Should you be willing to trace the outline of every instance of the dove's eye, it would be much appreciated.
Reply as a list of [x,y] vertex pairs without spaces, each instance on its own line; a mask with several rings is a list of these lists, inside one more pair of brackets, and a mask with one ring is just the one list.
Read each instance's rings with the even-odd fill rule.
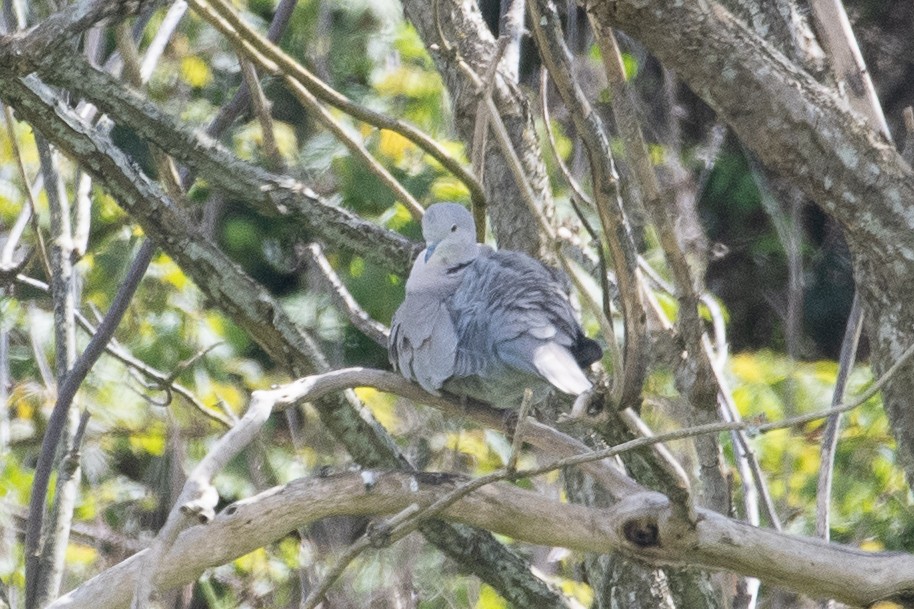
[[456,232],[458,227],[457,224],[453,224],[450,230],[452,232]]

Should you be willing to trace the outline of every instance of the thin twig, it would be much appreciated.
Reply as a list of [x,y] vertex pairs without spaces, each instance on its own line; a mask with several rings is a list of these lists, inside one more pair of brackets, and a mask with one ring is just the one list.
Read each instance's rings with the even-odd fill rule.
[[622,407],[634,406],[639,401],[646,369],[646,352],[647,340],[644,311],[640,298],[637,252],[629,224],[621,204],[618,180],[605,129],[575,80],[569,61],[570,54],[562,39],[559,18],[553,6],[545,2],[536,1],[528,3],[534,35],[540,50],[540,54],[567,108],[588,154],[596,206],[616,275],[625,330],[623,384],[612,388],[611,400]]
[[425,211],[418,202],[389,171],[376,160],[361,141],[349,132],[302,82],[287,71],[261,49],[254,46],[248,36],[255,34],[238,17],[233,8],[219,1],[190,0],[191,5],[199,15],[221,32],[241,53],[266,71],[281,77],[301,104],[357,158],[405,205],[416,220],[420,219]]
[[270,161],[271,165],[270,169],[275,171],[283,168],[284,164],[276,143],[273,120],[269,108],[269,103],[262,90],[254,65],[242,55],[240,50],[238,55],[245,84],[250,92],[251,105],[260,123],[262,135],[264,154]]
[[[745,430],[732,430],[731,434],[736,459],[743,477],[743,483],[746,488],[745,495],[750,495],[749,489],[753,488],[758,493],[768,521],[775,530],[782,531],[782,525],[761,466],[755,453],[750,444]],[[718,397],[723,420],[729,422],[743,422],[732,396],[732,392],[726,379],[722,365],[715,359],[709,339],[704,334],[703,339],[704,354],[711,362],[711,367],[719,390]],[[747,516],[759,510],[756,504],[749,505],[750,497],[745,499]],[[744,475],[747,468],[749,476]],[[752,481],[751,486],[749,482],[750,477]]]
[[138,50],[134,42],[132,33],[128,24],[121,22],[115,29],[115,38],[118,50],[123,61],[124,77],[126,81],[135,87],[140,87],[143,83],[141,73],[141,62]]
[[571,172],[558,150],[550,118],[548,102],[548,95],[549,73],[546,67],[542,67],[540,73],[540,102],[544,126],[552,154],[558,168],[577,199],[592,209],[597,209],[593,198],[589,196]]
[[515,471],[517,466],[517,462],[523,442],[523,426],[526,420],[532,399],[532,391],[529,387],[524,390],[523,398],[518,413],[517,423],[513,434],[511,452],[505,468],[510,471]]
[[[496,81],[500,61],[509,41],[508,37],[502,37],[497,40],[494,54],[482,78],[482,88],[477,93],[480,99],[477,103],[473,137],[472,142],[471,165],[473,170],[480,180],[484,180],[485,154],[488,129],[489,114],[485,99],[491,97]],[[477,233],[479,229],[477,224]]]
[[[594,316],[600,324],[605,337],[614,341],[614,335],[611,330],[611,322],[606,317],[600,304],[595,301],[578,276],[576,268],[563,253],[556,232],[537,205],[537,199],[529,182],[526,177],[522,164],[514,148],[506,127],[491,96],[484,96],[482,100],[485,104],[490,121],[490,125],[523,199],[537,224],[541,235],[554,253],[560,265],[575,287],[584,305]],[[455,60],[459,68],[478,89],[484,89],[484,83],[477,73],[459,56],[455,55]],[[442,42],[445,47],[451,48],[446,39],[442,37]]]
[[0,255],[0,270],[5,270],[13,265],[13,254],[30,219],[36,209],[33,195],[16,136],[13,115],[9,105],[3,105],[6,130],[8,138],[13,150],[20,176],[23,182],[23,187],[26,192],[26,203],[23,207],[16,221],[7,236],[7,240]]
[[903,109],[902,115],[905,132],[905,136],[901,153],[904,158],[910,165],[914,165],[914,108],[908,106]]
[[25,537],[26,557],[36,556],[41,535],[43,507],[53,466],[53,455],[63,433],[71,404],[80,385],[104,349],[126,310],[141,280],[156,249],[153,243],[148,240],[143,243],[133,263],[114,298],[106,316],[80,357],[76,361],[58,388],[58,397],[49,419],[35,470],[30,501],[28,524]]
[[877,130],[891,142],[891,135],[873,83],[852,29],[847,13],[841,0],[811,0],[809,4],[816,22],[817,30],[822,39],[831,59],[835,77],[842,85],[852,108],[865,116],[872,128]]
[[[743,482],[746,486],[744,500],[747,517],[758,512],[758,508],[752,501],[752,487],[759,494],[768,519],[774,529],[780,530],[781,526],[769,489],[760,465],[744,431],[734,430],[730,432],[733,439],[737,466],[743,475]],[[739,422],[740,418],[732,397],[732,393],[723,371],[726,358],[726,339],[723,326],[723,321],[718,311],[715,318],[713,311],[717,310],[716,302],[709,295],[704,294],[701,301],[708,305],[714,319],[715,335],[718,346],[716,352],[706,334],[702,335],[702,353],[710,363],[710,368],[718,388],[718,403],[724,422]],[[657,273],[643,258],[639,256],[639,266],[647,277],[661,289],[670,294],[674,294],[674,288]],[[753,487],[747,485],[751,477]],[[669,324],[664,315],[664,323]]]
[[[30,303],[28,310],[30,347],[32,352],[34,362],[38,370],[43,386],[53,396],[54,376],[42,345],[39,341],[38,332],[39,328],[44,327],[44,323],[37,323],[38,308]],[[48,293],[51,289],[48,285]]]
[[168,553],[179,533],[193,522],[208,523],[214,518],[219,494],[212,485],[212,478],[236,455],[256,437],[272,410],[274,403],[284,393],[280,390],[254,392],[245,415],[221,437],[189,475],[178,498],[144,558],[143,575],[137,579],[131,609],[142,609],[150,606],[154,589],[154,579],[162,560]]
[[75,195],[76,210],[74,216],[73,243],[74,254],[80,258],[86,254],[91,231],[91,213],[92,205],[91,196],[92,180],[90,175],[81,169],[77,171]]
[[[355,543],[351,544],[344,554],[337,559],[333,567],[323,574],[318,585],[312,588],[308,596],[300,605],[300,609],[315,609],[321,602],[329,590],[355,558],[367,549],[376,545],[375,535],[369,530],[359,539]],[[385,546],[398,540],[403,536],[393,534],[393,528],[419,511],[419,505],[412,504],[377,528],[385,529]]]
[[23,254],[20,262],[14,264],[14,256],[27,226],[32,216],[32,209],[31,204],[27,203],[22,206],[14,224],[6,235],[6,240],[0,253],[0,273],[8,275],[19,271],[28,257],[27,253]]
[[[858,44],[843,4],[840,0],[812,0],[810,4],[820,35],[829,54],[834,75],[852,108],[864,115],[872,128],[877,130],[891,143],[892,138],[876,91]],[[827,540],[829,536],[830,502],[834,461],[840,426],[840,413],[835,413],[826,423],[821,452],[820,469],[818,481],[816,530],[819,536]],[[857,344],[862,326],[863,314],[858,291],[854,297],[841,348],[838,373],[832,402],[841,401],[846,383],[855,359]],[[904,113],[907,134],[911,133],[909,111]],[[910,156],[906,140],[904,147]]]
[[741,421],[713,423],[690,427],[646,438],[640,438],[623,443],[611,448],[593,452],[592,454],[573,457],[539,468],[518,471],[518,476],[530,476],[556,469],[595,460],[599,460],[615,456],[616,454],[656,443],[733,430],[742,430],[754,435],[781,429],[796,427],[855,409],[877,394],[881,389],[914,354],[914,345],[910,345],[890,368],[874,384],[850,401],[831,408],[803,415],[799,415],[774,422],[761,423]]
[[[827,541],[830,537],[830,511],[832,484],[835,458],[841,422],[841,413],[835,413],[827,418],[822,438],[816,500],[816,535]],[[831,402],[835,407],[842,402],[847,382],[855,360],[857,347],[861,333],[863,312],[858,291],[854,296],[840,351],[838,372]]]
[[[75,312],[76,308],[76,274],[73,267],[72,230],[69,202],[61,174],[57,154],[43,135],[36,134],[35,141],[48,202],[52,240],[50,249],[51,275],[50,280],[54,324],[55,374],[58,387],[65,381],[76,358]],[[42,489],[37,515],[40,537],[26,557],[26,609],[42,607],[58,594],[64,566],[64,554],[69,538],[69,527],[76,498],[77,484],[73,476],[58,476],[52,503],[48,511],[42,510],[47,488]],[[50,445],[43,443],[39,460],[44,457],[52,468],[57,454],[66,455],[71,449],[76,428],[72,417],[67,416],[61,420],[61,432]]]
[[[230,416],[221,414],[206,406],[195,396],[191,390],[173,380],[174,373],[167,374],[150,366],[127,351],[116,339],[112,338],[105,346],[105,351],[110,355],[124,364],[130,369],[151,380],[154,387],[168,392],[172,392],[181,396],[194,408],[202,414],[226,427],[231,427],[234,421]],[[15,281],[46,293],[50,287],[44,282],[19,274]],[[98,332],[97,328],[83,315],[77,311],[76,318],[79,325],[90,338]]]
[[[250,94],[247,87],[239,87],[231,100],[222,106],[217,114],[210,122],[206,129],[206,133],[213,137],[217,137],[221,134],[240,116],[247,110],[250,104]],[[276,7],[274,14],[266,34],[266,40],[276,43],[282,36],[288,26],[297,4],[297,0],[280,0]],[[185,177],[185,186],[187,181]]]
[[38,242],[39,255],[44,269],[49,279],[52,275],[50,262],[44,240],[37,223],[37,208],[35,195],[32,189],[19,145],[19,141],[15,134],[13,114],[9,106],[4,104],[5,121],[9,139],[16,161],[19,173],[27,199],[28,204],[31,209],[32,226],[35,231]]
[[148,81],[159,60],[164,52],[170,39],[187,10],[187,2],[183,0],[176,0],[171,5],[162,20],[152,40],[147,47],[140,66],[140,81],[144,83]]
[[[486,71],[483,81],[484,87],[476,93],[481,97],[477,103],[475,122],[471,148],[471,166],[480,183],[485,180],[485,161],[489,120],[488,104],[486,100],[490,100],[495,87],[502,58],[510,41],[508,37],[502,36],[497,41],[494,55]],[[478,239],[481,243],[485,241],[486,225],[486,212],[485,201],[479,202],[473,200],[472,209]]]
[[[241,20],[229,4],[218,2],[213,7],[224,20],[213,19],[217,15],[207,9],[201,0],[192,0],[191,5],[214,27],[230,38],[235,32],[242,37],[246,54],[262,69],[290,80],[294,80],[311,91],[313,95],[367,124],[398,133],[412,142],[439,162],[468,187],[473,200],[485,202],[484,190],[478,180],[457,161],[439,144],[416,127],[401,120],[392,118],[354,103],[318,78]],[[251,54],[251,50],[257,50],[259,54]]]
[[525,30],[524,26],[525,4],[524,0],[502,0],[502,17],[499,23],[499,37],[509,39],[500,63],[503,73],[515,83],[519,81],[522,42]]
[[386,349],[388,344],[389,330],[382,324],[373,319],[354,299],[323,253],[321,246],[317,243],[313,243],[308,246],[308,250],[314,265],[321,274],[328,285],[330,295],[336,306],[344,312],[355,327],[380,346]]
[[611,296],[606,259],[606,251],[608,247],[604,242],[604,236],[599,235],[585,217],[576,200],[595,210],[595,203],[583,190],[570,171],[559,153],[551,123],[548,107],[548,71],[544,66],[540,73],[540,102],[544,127],[554,160],[572,191],[571,202],[577,216],[594,243],[600,262],[600,281],[602,296],[602,315],[596,316],[600,323],[602,333],[610,354],[612,365],[612,387],[622,388],[623,383],[624,358],[612,324]]

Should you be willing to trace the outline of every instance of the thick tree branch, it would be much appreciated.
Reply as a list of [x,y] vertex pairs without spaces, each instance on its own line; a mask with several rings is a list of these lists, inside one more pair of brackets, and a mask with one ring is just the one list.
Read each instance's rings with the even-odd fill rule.
[[151,142],[177,160],[192,168],[212,184],[265,215],[286,217],[318,235],[325,243],[347,249],[396,272],[406,273],[419,247],[397,234],[365,221],[345,210],[327,203],[303,183],[287,176],[270,173],[252,164],[239,159],[210,137],[178,122],[136,93],[125,88],[113,78],[93,68],[79,57],[59,56],[38,67],[42,75],[52,83],[84,96],[121,124],[131,127],[143,139]]
[[[739,20],[715,3],[680,3],[670,0],[649,3],[601,0],[586,3],[594,22],[620,27],[642,42],[722,116],[740,138],[767,165],[792,182],[842,225],[852,251],[857,281],[866,314],[866,327],[874,349],[873,365],[880,373],[888,368],[914,336],[914,309],[908,304],[914,300],[914,234],[909,203],[914,199],[914,173],[895,148],[858,115],[853,114],[835,92],[819,84],[746,28]],[[914,409],[909,404],[914,391],[914,368],[892,379],[885,392],[885,405],[897,442],[899,456],[910,482],[914,483]]]
[[253,441],[270,415],[279,392],[273,391],[260,391],[254,393],[244,417],[220,438],[188,476],[180,495],[169,513],[166,521],[145,553],[143,575],[137,579],[132,606],[136,609],[141,609],[150,606],[154,588],[154,576],[162,568],[162,562],[172,547],[179,533],[195,520],[204,524],[212,521],[219,498],[218,492],[212,484],[213,477],[223,469],[229,461]]
[[88,29],[105,19],[120,20],[135,14],[142,10],[156,5],[161,0],[82,0],[54,14],[31,28],[5,36],[0,36],[0,64],[9,69],[28,71],[28,66],[52,53]]
[[[733,521],[706,511],[693,534],[683,536],[665,498],[652,493],[637,494],[607,510],[556,502],[504,482],[480,489],[444,510],[444,518],[486,528],[513,538],[541,545],[566,547],[585,552],[603,553],[616,551],[654,563],[699,565],[707,568],[732,570],[756,576],[773,584],[862,606],[884,599],[901,598],[914,587],[914,556],[894,553],[870,553],[814,539],[784,535]],[[208,525],[192,527],[177,538],[155,581],[163,589],[194,581],[204,569],[224,563],[284,536],[289,531],[328,516],[347,514],[365,516],[397,513],[412,504],[427,506],[453,490],[463,479],[445,474],[361,472],[340,474],[318,479],[302,479],[229,506]],[[113,609],[126,606],[145,553],[141,553],[108,570],[50,605],[51,609]]]
[[[593,471],[603,470],[609,488],[623,489],[615,483],[626,479],[597,461],[657,442],[728,429],[747,428],[747,424],[719,423],[636,440],[595,453],[580,445],[571,456],[527,470],[501,473],[470,483],[479,489],[484,504],[497,515],[484,526],[526,541],[600,552],[618,551],[657,564],[682,563],[758,576],[777,585],[858,604],[868,604],[878,599],[905,598],[912,586],[908,562],[914,563],[914,556],[895,553],[873,554],[753,527],[702,509],[697,520],[683,522],[678,509],[662,496],[629,482],[619,503],[609,511],[553,503],[536,494],[515,504],[515,487],[502,485],[483,486],[509,477],[529,477],[573,465],[591,466]],[[370,386],[410,396],[457,413],[462,407],[459,401],[429,394],[394,373],[354,368],[300,379],[274,390],[255,392],[245,422],[221,439],[196,469],[176,507],[210,510],[216,500],[208,479],[252,438],[270,410],[279,410],[355,386]],[[340,514],[363,514],[349,504],[343,492],[332,501],[338,511],[313,515],[307,510],[314,504],[276,507],[260,506],[244,517],[243,530],[221,528],[219,518],[203,532],[215,552],[193,558],[183,554],[185,536],[202,534],[193,529],[158,549],[161,570],[154,585],[166,587],[193,580],[203,568],[220,564],[269,542],[317,517]],[[146,552],[108,571],[57,601],[56,607],[83,607],[86,599],[102,600],[101,607],[122,606],[123,586],[132,586],[139,573],[151,574],[135,561],[149,562]],[[398,484],[412,493],[401,504],[383,507],[386,499],[380,498],[370,513],[397,513],[416,503],[422,510],[447,497],[462,496],[457,478],[445,474],[405,473]],[[528,419],[518,433],[553,456],[564,435],[549,428],[531,432],[539,424]],[[757,426],[762,431],[796,425],[829,415],[832,410]],[[493,409],[471,405],[463,412],[476,420],[505,421]],[[302,480],[282,489],[240,502],[238,506],[272,501],[292,486],[314,483]],[[374,493],[379,483],[378,473],[362,472],[358,493]],[[885,376],[853,402],[840,408],[847,411],[869,398],[885,383]],[[421,498],[424,482],[433,488],[431,497]],[[580,527],[596,535],[582,543]],[[475,506],[480,497],[476,493],[465,500]],[[230,507],[222,516],[231,517],[237,513]],[[563,526],[563,517],[574,521],[573,526]],[[447,512],[462,522],[463,513]],[[524,518],[511,518],[515,512],[523,512]],[[913,346],[906,351],[906,358],[914,353]],[[554,513],[569,508],[564,517]]]

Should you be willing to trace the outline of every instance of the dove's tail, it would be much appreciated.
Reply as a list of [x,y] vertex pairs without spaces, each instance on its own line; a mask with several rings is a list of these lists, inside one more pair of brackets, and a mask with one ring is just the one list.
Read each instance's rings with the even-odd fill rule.
[[587,337],[581,332],[577,338],[575,343],[571,347],[571,352],[580,367],[585,368],[598,361],[603,357],[603,350],[597,342]]
[[535,347],[533,354],[533,363],[537,371],[556,388],[564,393],[572,395],[578,395],[590,389],[592,385],[582,371],[572,353],[566,348],[554,342],[549,342]]

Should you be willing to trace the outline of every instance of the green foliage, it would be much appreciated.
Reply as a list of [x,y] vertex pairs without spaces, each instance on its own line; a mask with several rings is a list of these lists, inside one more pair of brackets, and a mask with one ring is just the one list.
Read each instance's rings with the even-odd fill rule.
[[[894,442],[880,400],[873,398],[843,417],[834,470],[832,516],[832,535],[836,540],[873,549],[895,549],[910,548],[914,523],[911,513],[912,500],[900,469],[895,461]],[[743,418],[760,417],[773,422],[789,416],[825,410],[830,406],[838,366],[833,362],[796,362],[769,351],[739,354],[731,359],[731,370],[737,384],[733,394]],[[780,514],[789,514],[790,530],[809,535],[815,534],[815,500],[820,461],[820,447],[824,421],[816,421],[799,429],[770,432],[754,439],[753,446],[759,455]],[[869,368],[861,365],[850,376],[845,402],[852,400],[873,382]]]

